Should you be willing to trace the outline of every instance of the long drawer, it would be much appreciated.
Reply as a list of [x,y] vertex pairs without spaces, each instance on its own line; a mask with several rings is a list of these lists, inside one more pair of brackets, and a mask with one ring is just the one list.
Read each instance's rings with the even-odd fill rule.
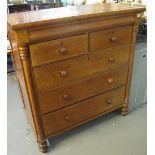
[[120,45],[127,44],[131,42],[132,26],[126,26],[124,27],[115,28],[113,29],[100,31],[96,32],[92,32],[90,35],[90,50],[93,51],[98,51],[102,50],[106,48],[114,47]]
[[42,117],[43,123],[43,128],[44,126],[46,136],[48,136],[52,134],[79,123],[102,113],[106,111],[122,104],[123,104],[124,100],[125,91],[125,87],[121,87],[114,90],[110,91],[98,96],[83,101],[77,104],[75,104],[66,108],[62,109],[46,115]]
[[42,114],[45,114],[59,109],[70,105],[83,100],[99,94],[112,89],[121,86],[119,85],[123,85],[126,83],[127,77],[128,66],[124,66],[126,67],[123,67],[101,74],[78,81],[68,84],[67,85],[58,87],[49,91],[43,92],[38,93],[39,103],[40,109]]
[[95,53],[93,53],[88,56],[88,55],[72,59],[67,60],[60,62],[47,65],[35,68],[33,68],[36,86],[38,90],[41,90],[47,88],[55,87],[59,85],[61,85],[65,83],[77,80],[80,78],[86,77],[97,73],[100,72],[106,71],[110,69],[116,68],[123,65],[127,64],[129,59],[130,45],[124,45],[117,47],[108,49],[101,52]]
[[[88,35],[86,34],[77,36],[65,38],[44,42],[31,45],[30,46],[30,51],[32,63],[32,66],[36,66],[52,62],[56,61],[61,60],[75,56],[82,55],[88,53]],[[80,43],[80,47],[79,45]]]

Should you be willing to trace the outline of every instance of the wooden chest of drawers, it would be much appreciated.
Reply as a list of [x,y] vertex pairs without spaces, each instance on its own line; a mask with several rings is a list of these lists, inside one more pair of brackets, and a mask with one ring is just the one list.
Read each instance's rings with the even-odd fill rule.
[[138,19],[137,15],[145,10],[145,8],[135,7],[131,7],[121,4],[97,4],[85,6],[44,10],[12,14],[8,16],[8,25],[9,35],[13,51],[14,62],[19,83],[24,110],[31,125],[35,132],[40,149],[43,153],[47,151],[47,138],[69,130],[114,110],[121,109],[122,115],[126,115],[128,111],[128,100],[134,55],[134,48],[137,29]]

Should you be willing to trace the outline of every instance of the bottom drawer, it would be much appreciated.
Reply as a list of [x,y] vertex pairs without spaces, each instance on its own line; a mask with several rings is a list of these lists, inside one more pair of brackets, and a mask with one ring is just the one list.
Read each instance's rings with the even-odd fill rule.
[[125,87],[121,87],[105,93],[89,99],[83,101],[79,103],[68,107],[57,111],[46,115],[42,117],[43,123],[44,128],[46,136],[52,135],[53,134],[57,132],[72,126],[76,124],[96,116],[97,115],[102,113],[113,108],[122,104],[123,104],[124,100],[125,91]]

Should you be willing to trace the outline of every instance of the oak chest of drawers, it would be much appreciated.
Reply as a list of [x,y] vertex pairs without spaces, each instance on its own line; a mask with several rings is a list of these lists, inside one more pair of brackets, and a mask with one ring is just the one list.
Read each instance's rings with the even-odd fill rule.
[[43,10],[12,14],[8,16],[8,27],[9,35],[13,51],[13,55],[17,78],[19,82],[19,86],[25,112],[30,124],[35,131],[40,150],[43,152],[47,152],[47,138],[58,134],[64,132],[117,109],[121,109],[122,115],[126,115],[128,111],[128,100],[134,55],[134,48],[137,29],[138,19],[137,15],[145,10],[145,8],[127,6],[122,4],[96,4],[84,6]]

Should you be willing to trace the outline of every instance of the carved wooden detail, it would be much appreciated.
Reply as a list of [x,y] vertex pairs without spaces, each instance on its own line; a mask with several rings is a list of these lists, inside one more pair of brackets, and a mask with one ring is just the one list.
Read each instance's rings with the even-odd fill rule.
[[42,123],[40,117],[41,117],[40,114],[39,109],[37,104],[37,100],[35,94],[35,90],[32,77],[31,66],[28,53],[29,53],[29,48],[27,44],[21,44],[23,45],[19,45],[19,52],[21,59],[22,66],[24,77],[25,82],[27,91],[31,109],[34,123],[37,137],[40,150],[43,152],[45,152],[47,151],[47,147],[46,138],[44,134],[44,129],[43,131]]
[[125,116],[128,114],[128,104],[125,104],[121,110],[122,110],[121,113],[124,117]]
[[41,152],[46,153],[48,151],[48,147],[46,139],[40,136],[38,136],[37,140],[39,148]]
[[26,45],[19,45],[19,50],[20,58],[23,60],[25,60],[29,58],[28,49],[28,45],[24,44]]
[[[76,127],[96,118],[120,108],[123,116],[128,113],[128,104],[133,63],[134,59],[134,49],[138,27],[136,14],[143,12],[146,8],[128,6],[121,4],[96,4],[85,6],[58,8],[53,11],[53,9],[42,11],[25,13],[13,14],[8,15],[8,29],[12,43],[16,43],[18,48],[13,48],[13,54],[16,65],[17,75],[18,76],[22,94],[25,101],[26,113],[31,116],[34,127],[39,148],[41,152],[46,153],[48,148],[47,139]],[[22,73],[20,78],[19,72]]]
[[136,40],[136,36],[138,31],[138,26],[136,25],[134,26],[133,27],[132,39],[131,46],[131,50],[129,62],[128,74],[127,87],[125,96],[125,100],[122,110],[122,115],[127,115],[128,113],[129,96],[130,92],[131,79],[132,75],[132,71],[134,60],[134,53]]

